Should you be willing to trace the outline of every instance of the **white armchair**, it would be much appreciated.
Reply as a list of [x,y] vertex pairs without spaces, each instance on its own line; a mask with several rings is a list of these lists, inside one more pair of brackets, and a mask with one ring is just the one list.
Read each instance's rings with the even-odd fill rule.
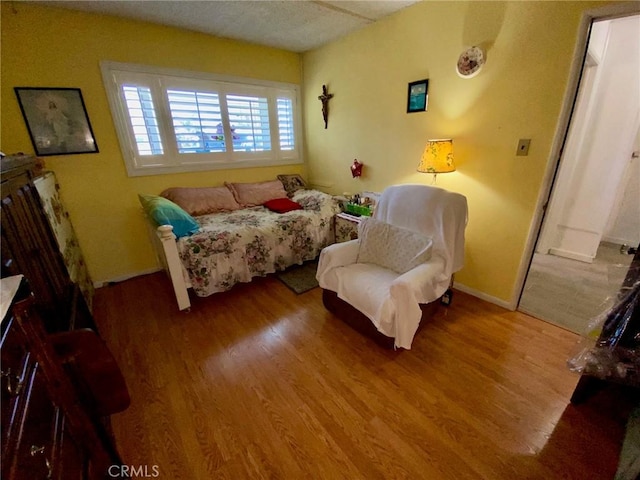
[[[407,270],[390,268],[384,258],[366,258],[367,262],[363,262],[363,243],[372,241],[365,237],[327,247],[321,252],[317,273],[319,284],[324,290],[323,297],[327,306],[327,294],[334,292],[331,298],[354,308],[368,319],[378,332],[393,339],[394,346],[409,349],[422,317],[423,306],[440,298],[449,287],[453,274],[462,268],[464,257],[464,232],[467,221],[467,202],[465,196],[436,187],[421,185],[399,185],[386,188],[383,192],[373,215],[373,219],[399,228],[395,230],[418,232],[420,238],[430,238],[426,260]],[[385,245],[387,252],[394,253],[404,245],[400,243]],[[425,259],[425,249],[421,249],[421,258]]]

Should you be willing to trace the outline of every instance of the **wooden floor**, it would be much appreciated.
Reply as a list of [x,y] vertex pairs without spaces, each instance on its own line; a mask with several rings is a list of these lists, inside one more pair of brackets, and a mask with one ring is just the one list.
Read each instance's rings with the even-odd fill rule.
[[576,335],[521,313],[508,311],[457,291],[452,306],[441,310],[418,334],[410,351],[385,351],[325,311],[318,288],[297,296],[271,276],[204,299],[194,297],[191,313],[178,313],[165,274],[157,273],[97,290],[94,312],[102,334],[118,359],[133,398],[130,409],[111,418],[124,461],[130,465],[157,466],[161,479],[393,479],[612,479],[615,473],[626,420],[633,403],[626,392],[604,391],[578,407],[568,402],[578,378],[564,366],[578,339]]

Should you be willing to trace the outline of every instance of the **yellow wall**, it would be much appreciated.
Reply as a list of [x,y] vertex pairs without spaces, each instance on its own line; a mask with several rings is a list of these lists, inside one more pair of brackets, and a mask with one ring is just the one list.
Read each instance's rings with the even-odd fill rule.
[[[568,77],[581,14],[595,3],[581,2],[421,2],[328,46],[303,54],[305,122],[307,165],[310,180],[337,193],[365,190],[379,191],[395,183],[431,183],[432,176],[415,172],[427,138],[453,138],[457,172],[437,176],[437,185],[466,195],[469,207],[465,268],[456,276],[456,282],[506,302],[513,300],[515,283],[551,147]],[[486,49],[487,62],[479,76],[462,80],[454,70],[460,52],[475,44]],[[407,83],[426,78],[430,79],[428,112],[406,114]],[[335,96],[330,102],[329,125],[325,131],[318,99],[324,83]],[[529,156],[514,156],[519,138],[532,138]],[[348,168],[355,158],[365,164],[362,179],[352,179]]]
[[248,44],[181,30],[111,17],[77,12],[19,2],[2,2],[1,9],[1,151],[34,153],[13,89],[16,86],[51,87],[73,87],[81,89],[100,152],[96,154],[45,157],[47,168],[55,171],[94,282],[126,276],[154,268],[155,263],[137,199],[138,192],[157,193],[170,186],[195,186],[218,185],[225,181],[252,181],[272,179],[279,173],[304,173],[301,165],[247,169],[219,170],[207,172],[128,178],[126,173],[103,85],[99,64],[101,60],[136,63],[294,83],[301,83],[301,62],[298,54]]

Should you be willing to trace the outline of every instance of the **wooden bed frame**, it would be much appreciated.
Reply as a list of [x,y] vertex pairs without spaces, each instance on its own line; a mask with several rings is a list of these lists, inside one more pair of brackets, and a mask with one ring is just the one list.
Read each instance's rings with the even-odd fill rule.
[[[370,319],[348,303],[339,298],[336,292],[329,290],[323,289],[323,293],[322,298],[325,308],[360,333],[374,340],[380,346],[386,349],[394,349],[395,338],[387,336],[378,331]],[[438,310],[440,305],[440,299],[427,304],[420,304],[422,315],[416,334],[419,332],[428,319],[434,316]]]
[[176,236],[171,225],[163,225],[156,228],[151,221],[147,217],[147,222],[150,232],[150,237],[153,244],[157,259],[170,278],[178,306],[179,310],[189,310],[191,306],[188,291],[191,286],[189,282],[187,281],[183,266],[180,260],[176,240]]

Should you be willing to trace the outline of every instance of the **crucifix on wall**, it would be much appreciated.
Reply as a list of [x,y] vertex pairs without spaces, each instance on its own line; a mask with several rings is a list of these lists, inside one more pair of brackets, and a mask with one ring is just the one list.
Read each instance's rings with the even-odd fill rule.
[[322,88],[323,93],[318,98],[322,103],[322,112],[325,125],[325,129],[327,129],[328,121],[328,102],[334,95],[328,93],[326,85],[323,85]]

